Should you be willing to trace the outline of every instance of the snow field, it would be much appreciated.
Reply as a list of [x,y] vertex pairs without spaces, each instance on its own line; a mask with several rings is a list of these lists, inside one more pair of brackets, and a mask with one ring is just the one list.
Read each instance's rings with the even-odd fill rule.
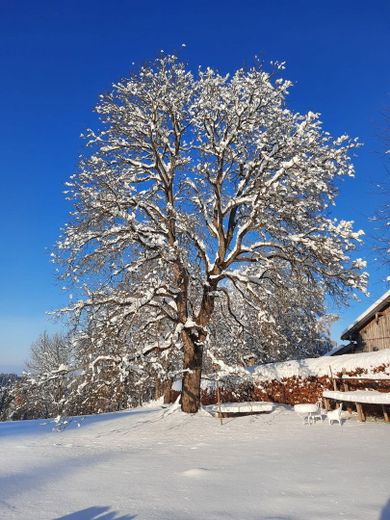
[[79,428],[74,421],[64,432],[50,432],[51,425],[42,420],[0,423],[0,519],[122,520],[137,519],[182,520],[209,519],[304,520],[341,518],[355,520],[390,519],[390,474],[389,425],[379,422],[358,423],[354,417],[346,420],[342,427],[318,423],[312,426],[303,426],[300,417],[289,408],[280,406],[270,414],[225,419],[223,426],[205,412],[192,416],[183,414],[174,406],[167,410],[155,405],[118,413],[86,417]]

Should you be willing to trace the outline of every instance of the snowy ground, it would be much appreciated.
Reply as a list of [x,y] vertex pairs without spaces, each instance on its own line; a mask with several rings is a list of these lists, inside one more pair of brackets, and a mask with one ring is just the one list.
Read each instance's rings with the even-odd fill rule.
[[223,426],[205,413],[190,416],[155,406],[136,409],[130,412],[87,417],[79,428],[73,423],[63,432],[51,432],[45,421],[32,421],[0,423],[0,519],[127,520],[132,519],[201,520],[225,519],[272,520],[314,520],[342,518],[351,520],[390,519],[390,425],[378,422],[358,423],[355,418],[347,419],[342,427],[325,423],[305,427],[300,417],[287,408],[279,407],[271,414],[226,419]]

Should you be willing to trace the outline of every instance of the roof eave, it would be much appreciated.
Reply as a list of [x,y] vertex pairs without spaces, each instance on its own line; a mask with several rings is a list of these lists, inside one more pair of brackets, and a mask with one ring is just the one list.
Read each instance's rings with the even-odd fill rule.
[[388,290],[377,300],[363,313],[346,329],[342,332],[341,337],[342,340],[348,340],[353,333],[360,328],[365,324],[372,319],[379,310],[390,302],[390,290]]

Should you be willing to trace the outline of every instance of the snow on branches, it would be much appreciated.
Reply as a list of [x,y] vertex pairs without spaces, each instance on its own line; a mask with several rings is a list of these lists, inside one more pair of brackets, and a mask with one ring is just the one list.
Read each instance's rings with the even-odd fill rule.
[[231,297],[237,293],[257,314],[264,313],[264,293],[289,286],[288,279],[295,278],[304,287],[316,287],[321,297],[326,293],[341,299],[352,289],[365,289],[366,275],[360,271],[361,264],[351,264],[349,253],[361,239],[362,232],[353,230],[351,222],[329,219],[327,209],[335,203],[337,177],[354,175],[350,154],[359,144],[345,135],[335,139],[323,130],[317,113],[298,114],[288,109],[285,101],[292,83],[278,77],[279,67],[270,73],[258,66],[223,76],[209,68],[193,74],[174,56],[163,56],[130,77],[114,84],[112,92],[101,96],[96,109],[101,121],[100,129],[86,131],[87,152],[80,162],[79,171],[68,181],[67,196],[74,206],[71,219],[58,243],[57,259],[62,261],[64,278],[81,289],[79,300],[68,308],[84,327],[98,326],[101,344],[111,337],[121,337],[133,350],[155,361],[157,355],[181,352],[183,376],[182,409],[191,412],[198,410],[203,351],[210,327],[217,327],[215,305],[217,297],[225,300],[225,312],[240,322]]

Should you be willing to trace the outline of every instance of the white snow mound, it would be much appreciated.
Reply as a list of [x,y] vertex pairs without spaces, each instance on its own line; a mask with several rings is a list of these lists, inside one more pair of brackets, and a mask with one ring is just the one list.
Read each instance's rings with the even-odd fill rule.
[[390,366],[387,366],[385,372],[374,372],[373,369],[382,365],[390,365],[390,349],[385,349],[380,351],[374,352],[354,354],[347,354],[333,357],[325,356],[317,358],[311,358],[261,365],[251,368],[250,371],[253,375],[254,379],[258,381],[281,380],[281,379],[296,376],[304,377],[319,376],[329,376],[331,368],[334,375],[344,369],[348,372],[353,371],[359,368],[367,370],[363,377],[378,379],[386,379],[390,378]]

